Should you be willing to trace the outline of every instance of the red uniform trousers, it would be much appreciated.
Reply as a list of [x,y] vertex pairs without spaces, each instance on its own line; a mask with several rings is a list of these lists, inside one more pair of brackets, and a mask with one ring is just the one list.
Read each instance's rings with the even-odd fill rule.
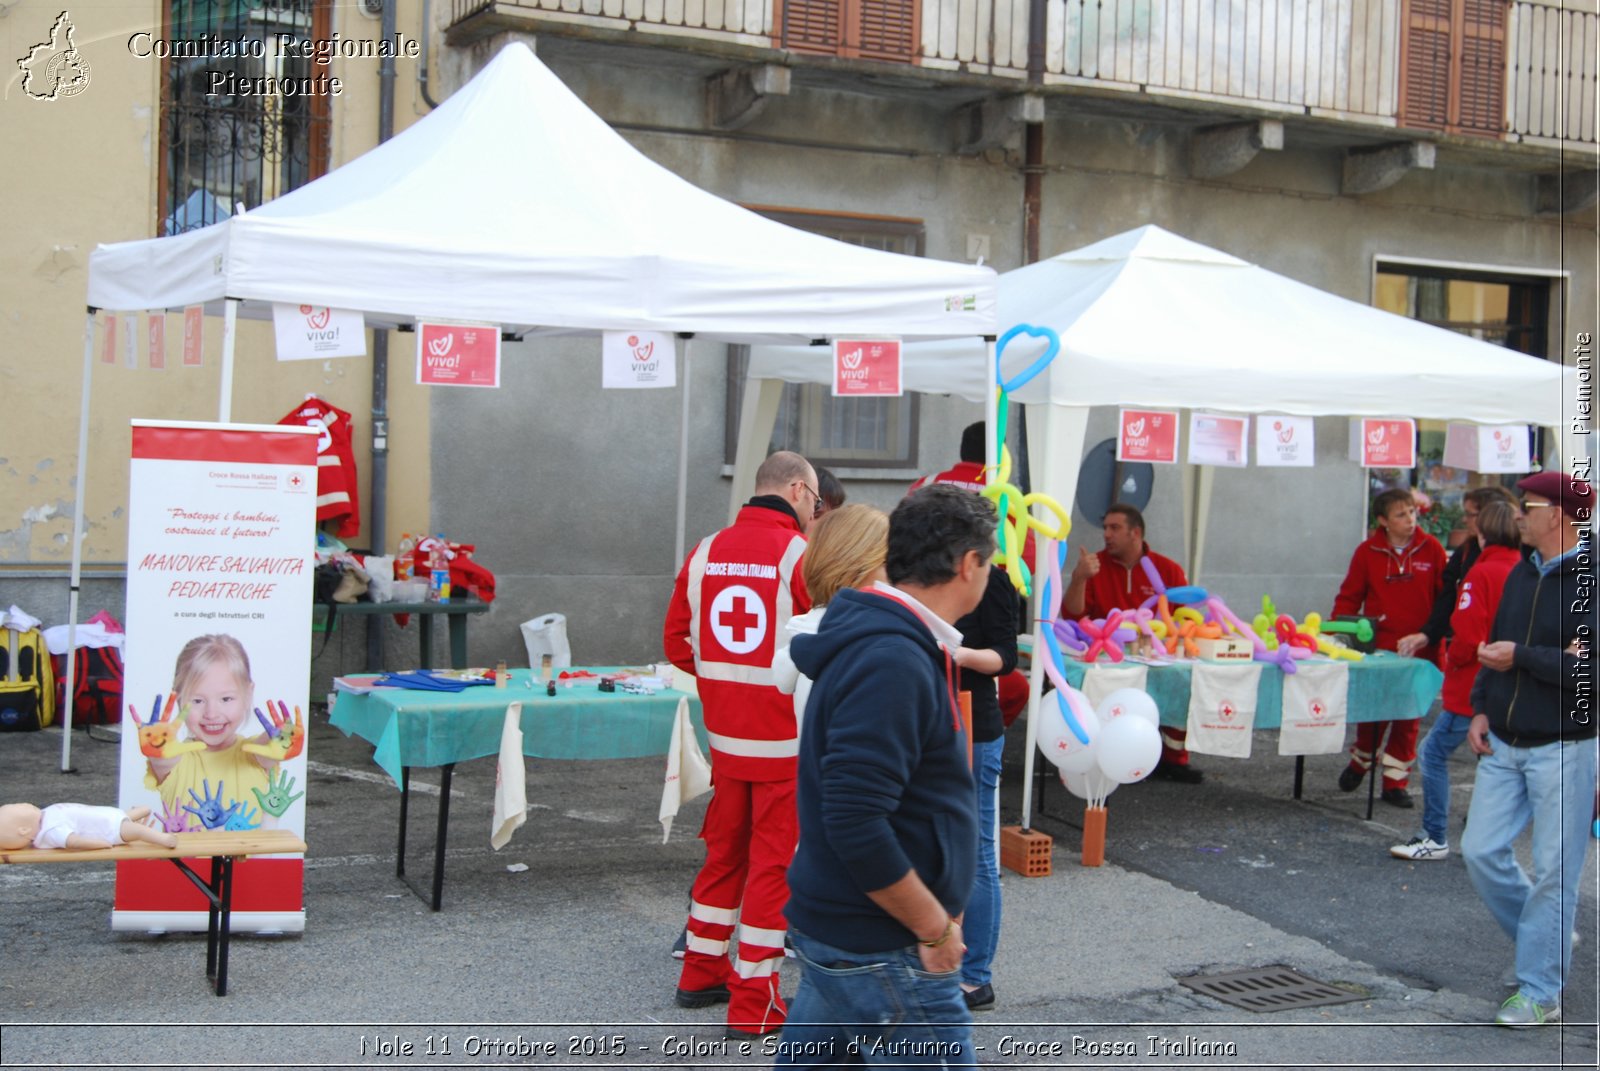
[[[1359,771],[1364,775],[1371,769],[1375,753],[1381,745],[1381,762],[1382,790],[1405,789],[1417,756],[1420,719],[1358,723],[1354,742],[1351,748],[1349,768]],[[1436,661],[1436,647],[1430,646],[1417,653],[1416,657]]]
[[[692,887],[687,949],[678,987],[685,990],[703,990],[726,984],[730,991],[728,1025],[752,1033],[773,1031],[785,1021],[786,1007],[778,989],[787,923],[782,911],[789,897],[786,874],[796,848],[798,829],[795,804],[796,780],[747,781],[717,776],[701,835],[706,845],[706,859]],[[738,921],[737,951],[730,962],[729,945]]]

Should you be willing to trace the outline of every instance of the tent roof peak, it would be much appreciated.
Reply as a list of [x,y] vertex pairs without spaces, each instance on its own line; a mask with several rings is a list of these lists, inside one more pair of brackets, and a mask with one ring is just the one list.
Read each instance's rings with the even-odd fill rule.
[[1251,266],[1248,262],[1218,250],[1188,239],[1153,224],[1146,224],[1049,259],[1061,262],[1151,260],[1164,260],[1246,267]]

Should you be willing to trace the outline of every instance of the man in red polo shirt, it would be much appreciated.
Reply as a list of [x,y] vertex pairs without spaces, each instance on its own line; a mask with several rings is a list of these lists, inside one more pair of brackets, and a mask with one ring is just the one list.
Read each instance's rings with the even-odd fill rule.
[[[1104,548],[1093,555],[1080,545],[1079,559],[1072,571],[1062,603],[1062,617],[1073,621],[1085,616],[1101,620],[1115,609],[1135,609],[1158,592],[1140,563],[1142,557],[1149,556],[1165,588],[1181,587],[1189,584],[1181,565],[1151,550],[1144,539],[1145,525],[1141,512],[1131,505],[1120,503],[1109,506],[1102,523]],[[1186,729],[1161,725],[1162,760],[1151,776],[1195,785],[1203,781],[1203,773],[1191,765],[1186,745]]]

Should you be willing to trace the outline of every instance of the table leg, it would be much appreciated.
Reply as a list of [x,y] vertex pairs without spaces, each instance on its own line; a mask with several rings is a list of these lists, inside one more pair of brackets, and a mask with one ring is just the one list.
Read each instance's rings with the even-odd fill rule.
[[1368,773],[1368,791],[1366,821],[1372,821],[1377,787],[1381,779],[1381,764],[1382,754],[1375,745],[1373,761]]
[[231,921],[232,857],[212,856],[211,861],[211,875],[209,880],[202,879],[181,857],[170,860],[208,901],[208,916],[206,974],[217,996],[225,996],[227,989],[227,972]]
[[218,893],[220,901],[218,908],[219,920],[219,937],[217,955],[217,970],[215,982],[215,992],[217,996],[225,996],[227,992],[227,981],[231,927],[231,898],[233,882],[233,857],[222,857],[216,861],[221,863]]
[[431,659],[433,624],[433,615],[428,613],[417,614],[419,625],[420,658],[419,663],[419,669],[432,669]]
[[440,802],[437,828],[431,908],[436,912],[441,909],[450,795],[454,763],[442,765]]
[[1296,756],[1294,780],[1293,785],[1293,799],[1297,800],[1301,800],[1302,796],[1304,772],[1304,755]]
[[451,664],[454,669],[463,669],[467,667],[467,614],[462,614],[447,614]]
[[402,766],[398,845],[397,850],[396,877],[403,877],[405,872],[404,868],[409,800],[410,767]]

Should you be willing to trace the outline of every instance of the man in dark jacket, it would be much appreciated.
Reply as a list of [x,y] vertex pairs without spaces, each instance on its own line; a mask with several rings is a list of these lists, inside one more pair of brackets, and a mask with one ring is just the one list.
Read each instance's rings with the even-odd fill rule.
[[891,514],[886,569],[891,583],[836,595],[816,636],[796,636],[790,650],[796,666],[814,681],[801,739],[797,797],[801,837],[789,874],[790,937],[803,967],[802,979],[776,1052],[780,1065],[831,1066],[864,1056],[869,1062],[972,1067],[971,1017],[957,980],[965,946],[960,923],[974,880],[978,834],[969,745],[956,700],[956,652],[962,640],[953,623],[977,608],[986,588],[995,542],[996,516],[991,502],[955,486],[936,484],[909,494]]
[[[1469,877],[1494,919],[1514,942],[1517,991],[1501,1008],[1495,1022],[1510,1027],[1536,1026],[1559,1019],[1559,998],[1570,964],[1573,927],[1596,792],[1595,677],[1593,655],[1596,592],[1591,521],[1594,498],[1588,459],[1579,459],[1574,476],[1548,470],[1523,480],[1523,541],[1535,548],[1532,558],[1517,564],[1507,578],[1489,641],[1479,646],[1480,671],[1472,690],[1468,744],[1480,757],[1462,848]],[[1517,861],[1512,843],[1532,821],[1532,880]]]

